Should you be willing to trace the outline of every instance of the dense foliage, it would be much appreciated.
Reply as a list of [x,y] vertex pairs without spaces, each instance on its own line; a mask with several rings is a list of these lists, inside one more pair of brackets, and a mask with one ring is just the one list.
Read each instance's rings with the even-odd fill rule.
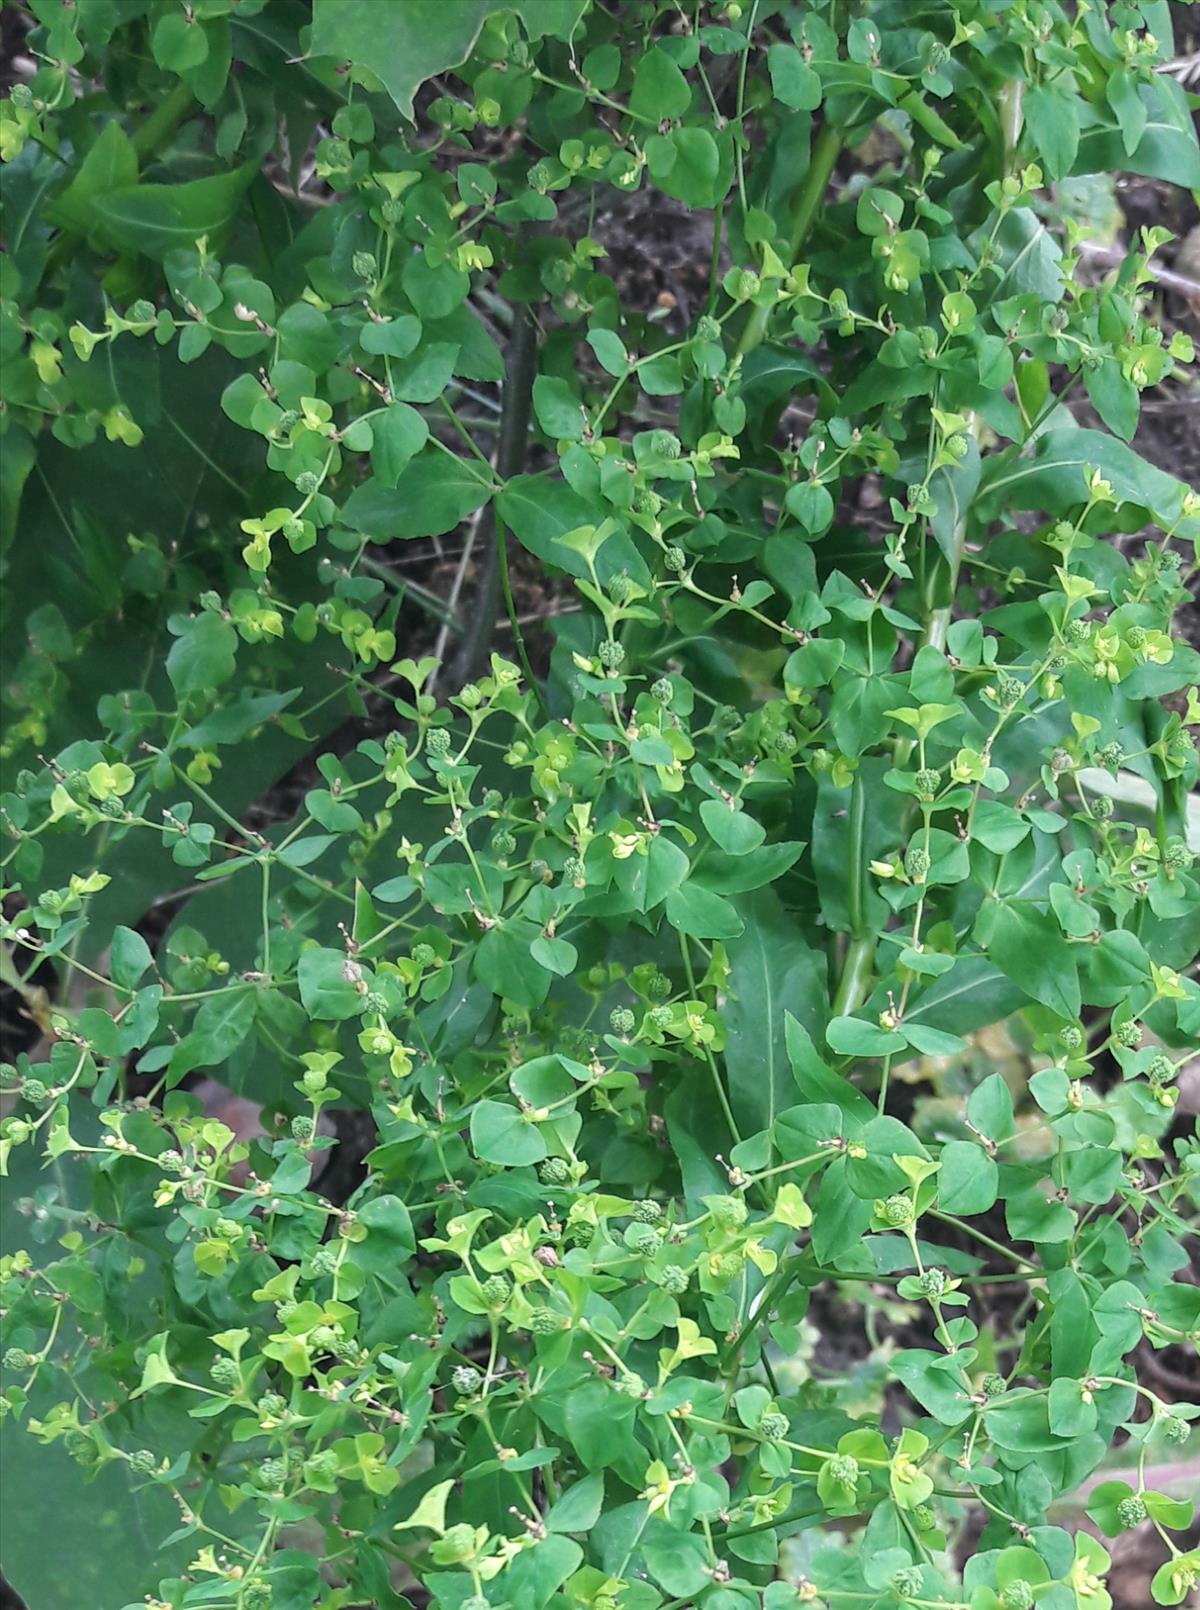
[[[0,109],[7,252],[0,260],[6,639],[3,976],[36,1032],[4,1077],[6,1468],[27,1487],[4,1564],[35,1610],[63,1603],[58,1536],[79,1540],[72,1604],[472,1610],[791,1610],[798,1605],[1108,1610],[1105,1547],[1062,1523],[1081,1484],[1100,1533],[1156,1533],[1155,1602],[1182,1603],[1200,1572],[1181,1542],[1192,1508],[1147,1481],[1200,1415],[1138,1380],[1149,1351],[1196,1347],[1200,1296],[1186,1273],[1200,1195],[1200,1149],[1176,1119],[1176,1075],[1200,1031],[1200,900],[1186,835],[1200,656],[1171,627],[1196,571],[1200,498],[1133,450],[1140,396],[1193,357],[1153,316],[1150,231],[1102,284],[1078,272],[1092,176],[1125,169],[1200,189],[1200,158],[1162,0],[1105,6],[1019,0],[27,0],[34,73]],[[713,224],[704,302],[637,308],[605,270],[604,225],[642,189]],[[475,558],[449,603],[404,577],[402,544],[464,531]],[[556,590],[547,674],[535,675],[511,580],[539,566]],[[970,1037],[1006,1020],[1036,1072],[999,1071]],[[224,1121],[197,1075],[262,1105],[261,1134]],[[306,778],[294,820],[251,807],[288,773]],[[820,1365],[812,1346],[834,1311],[867,1328]],[[338,1142],[367,1133],[364,1165],[335,1179]]]

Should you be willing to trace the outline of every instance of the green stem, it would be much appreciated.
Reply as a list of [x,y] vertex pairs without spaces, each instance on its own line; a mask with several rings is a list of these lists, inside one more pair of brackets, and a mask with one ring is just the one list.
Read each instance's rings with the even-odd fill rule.
[[133,134],[131,142],[140,161],[155,154],[195,104],[195,97],[189,85],[180,79],[170,93]]
[[534,694],[544,719],[549,720],[550,716],[544,695],[532,667],[517,613],[512,590],[508,560],[505,525],[498,513],[494,513],[496,545],[500,582],[506,610],[514,638],[516,651],[528,683]]
[[[790,264],[795,263],[820,205],[823,200],[843,144],[842,134],[830,124],[824,124],[813,146],[807,173],[795,201],[790,249]],[[772,309],[768,306],[756,305],[742,333],[737,350],[739,356],[743,356],[761,343],[765,337]]]
[[[519,472],[524,463],[531,410],[532,388],[537,369],[537,328],[530,308],[522,305],[515,308],[506,358],[506,373],[496,459],[496,475],[503,482]],[[503,538],[493,502],[483,516],[479,537],[485,545],[484,561],[469,622],[454,667],[452,680],[457,687],[475,678],[483,667],[490,648],[501,589],[502,566],[507,569],[507,555],[501,556]]]
[[850,820],[848,908],[851,934],[833,1006],[836,1016],[851,1014],[868,995],[877,941],[867,924],[865,900],[865,788],[860,771],[856,773],[852,789]]

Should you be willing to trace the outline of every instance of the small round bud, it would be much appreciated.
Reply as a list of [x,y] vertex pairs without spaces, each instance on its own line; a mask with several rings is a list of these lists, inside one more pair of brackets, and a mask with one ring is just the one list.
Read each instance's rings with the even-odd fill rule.
[[907,876],[913,883],[924,883],[929,871],[931,862],[929,853],[923,847],[913,846],[907,850],[904,860],[904,869]]
[[1131,625],[1126,630],[1124,635],[1127,646],[1136,653],[1145,649],[1148,640],[1145,629],[1136,625]]
[[336,1272],[339,1264],[338,1250],[332,1245],[321,1245],[315,1249],[311,1257],[311,1266],[314,1276],[320,1277],[331,1276]]
[[1174,1444],[1181,1444],[1187,1441],[1189,1433],[1188,1423],[1180,1416],[1168,1414],[1159,1421],[1159,1429],[1166,1440]]
[[1141,1027],[1136,1021],[1129,1019],[1117,1026],[1113,1033],[1113,1037],[1118,1045],[1126,1049],[1136,1049],[1141,1043],[1144,1034]]
[[1018,1578],[1009,1583],[1000,1591],[999,1598],[1004,1610],[1030,1610],[1034,1602],[1033,1588],[1026,1580]]
[[670,571],[680,573],[687,568],[687,557],[683,549],[673,545],[665,549],[664,558],[665,567]]
[[1102,822],[1110,820],[1114,813],[1114,801],[1108,795],[1100,795],[1091,800],[1091,812],[1095,820]]
[[[1163,865],[1173,871],[1186,871],[1193,865],[1194,857],[1183,839],[1178,837],[1170,837],[1166,842],[1162,851]],[[25,1092],[28,1094],[28,1084]]]
[[306,470],[297,475],[295,483],[296,489],[302,496],[307,497],[314,495],[320,488],[320,479],[314,471]]
[[831,1457],[828,1467],[829,1473],[836,1482],[848,1487],[854,1487],[859,1478],[860,1468],[857,1460],[854,1456],[838,1454]]
[[1176,1071],[1175,1065],[1167,1055],[1160,1053],[1153,1057],[1147,1069],[1147,1076],[1152,1083],[1161,1084],[1168,1082],[1174,1078]]
[[1024,695],[1025,685],[1020,679],[1002,671],[997,678],[996,687],[996,693],[998,701],[1003,707],[1008,708],[1016,705]]
[[1076,1025],[1068,1025],[1059,1031],[1059,1040],[1066,1050],[1072,1051],[1079,1049],[1083,1042],[1083,1035],[1081,1029]]
[[512,855],[516,849],[516,838],[507,828],[499,828],[491,836],[491,847],[498,856],[505,857]]
[[306,1092],[310,1095],[315,1095],[325,1090],[327,1083],[327,1076],[323,1069],[310,1068],[305,1071],[301,1081]]
[[687,1271],[678,1265],[668,1265],[661,1273],[661,1286],[669,1295],[680,1296],[688,1289],[690,1278]]
[[130,1468],[139,1474],[149,1475],[155,1472],[159,1463],[154,1453],[146,1448],[134,1452],[129,1459]]
[[360,251],[353,254],[351,264],[354,274],[360,279],[367,282],[372,282],[378,277],[378,264],[374,255],[365,251]]
[[462,1395],[473,1395],[478,1389],[482,1382],[482,1375],[473,1365],[465,1364],[456,1366],[452,1371],[451,1380],[456,1391]]
[[938,1268],[931,1268],[919,1277],[918,1283],[924,1296],[931,1298],[939,1298],[946,1292],[947,1278],[945,1272]]
[[648,1015],[650,1023],[654,1028],[662,1030],[671,1026],[674,1020],[673,1010],[667,1005],[659,1005],[652,1008]]
[[560,1157],[551,1157],[544,1160],[539,1167],[539,1178],[542,1184],[549,1186],[561,1186],[569,1183],[571,1176],[570,1166],[566,1160]]
[[915,1216],[913,1201],[907,1196],[902,1194],[893,1194],[881,1204],[880,1217],[888,1224],[898,1229],[913,1224]]
[[1072,619],[1066,623],[1064,634],[1068,643],[1079,648],[1090,640],[1093,630],[1093,622],[1086,619]]
[[628,1007],[619,1007],[611,1010],[609,1021],[613,1032],[626,1037],[634,1031],[636,1021],[634,1013]]
[[1128,1530],[1138,1525],[1147,1518],[1147,1508],[1141,1496],[1132,1495],[1118,1502],[1116,1511],[1117,1517],[1124,1529]]
[[931,802],[936,796],[940,786],[940,772],[933,768],[927,767],[919,770],[914,778],[917,798],[924,802]]
[[652,685],[650,690],[652,698],[659,704],[665,706],[670,704],[674,695],[674,686],[670,679],[665,676],[656,680]]
[[451,734],[444,728],[434,728],[427,734],[426,741],[427,752],[434,757],[443,757],[448,753],[451,746]]
[[663,973],[655,973],[651,978],[647,986],[647,993],[651,1000],[658,1002],[666,1000],[672,992],[671,982]]
[[609,595],[618,603],[623,603],[629,600],[633,595],[636,585],[627,572],[622,571],[613,576],[608,585]]
[[632,1215],[636,1222],[649,1225],[656,1225],[663,1219],[663,1207],[657,1202],[650,1199],[644,1199],[634,1203]]
[[613,640],[605,640],[598,646],[597,655],[601,664],[607,670],[614,671],[618,669],[625,659],[625,650],[622,644]]
[[318,1325],[309,1334],[309,1341],[314,1350],[321,1351],[332,1351],[335,1347],[339,1340],[338,1332],[331,1325]]
[[790,1428],[787,1416],[779,1412],[771,1411],[763,1414],[759,1422],[759,1428],[763,1435],[768,1441],[777,1442],[785,1439]]
[[32,1368],[37,1362],[36,1357],[21,1347],[9,1347],[3,1355],[3,1364],[6,1369],[22,1372]]
[[272,1457],[263,1461],[258,1468],[258,1477],[261,1484],[266,1488],[273,1491],[281,1490],[286,1484],[289,1472],[287,1459],[280,1457]]
[[653,1256],[660,1248],[663,1238],[659,1230],[649,1224],[634,1219],[626,1238],[631,1247],[643,1256]]
[[562,1318],[555,1310],[548,1307],[539,1307],[532,1310],[529,1321],[529,1328],[534,1335],[547,1336],[559,1333],[563,1329]]
[[484,1281],[481,1288],[481,1296],[486,1305],[490,1308],[500,1309],[507,1303],[512,1289],[509,1281],[503,1274],[494,1274]]
[[928,1531],[933,1529],[937,1523],[936,1511],[930,1504],[920,1504],[915,1507],[911,1513],[913,1521],[919,1531]]
[[440,1558],[447,1563],[459,1563],[471,1557],[475,1551],[475,1529],[470,1523],[460,1523],[450,1527],[442,1536]]
[[1115,774],[1126,756],[1123,747],[1118,741],[1113,741],[1099,748],[1096,753],[1096,758],[1099,764]]
[[431,945],[425,942],[415,944],[411,952],[413,963],[422,968],[427,968],[433,965],[437,959],[437,954]]
[[991,1399],[1004,1394],[1007,1389],[1006,1383],[1003,1377],[997,1373],[991,1372],[984,1376],[981,1382],[981,1390],[985,1397]]
[[33,1105],[40,1105],[46,1101],[48,1094],[48,1088],[42,1080],[35,1078],[26,1078],[22,1085],[22,1094],[25,1100]]
[[257,1413],[261,1419],[278,1419],[287,1411],[287,1400],[280,1394],[269,1390],[257,1400],[255,1407]]
[[291,1121],[290,1127],[292,1138],[300,1142],[310,1141],[313,1137],[315,1129],[314,1121],[310,1116],[302,1114],[294,1117]]
[[725,1195],[709,1198],[707,1204],[711,1217],[720,1228],[726,1231],[735,1231],[745,1223],[748,1213],[745,1201],[739,1196]]
[[923,1583],[923,1572],[919,1566],[909,1565],[900,1568],[892,1574],[891,1585],[900,1598],[913,1598],[920,1594]]
[[236,1361],[228,1357],[218,1357],[210,1367],[210,1377],[215,1385],[226,1391],[236,1390],[241,1385],[241,1373]]

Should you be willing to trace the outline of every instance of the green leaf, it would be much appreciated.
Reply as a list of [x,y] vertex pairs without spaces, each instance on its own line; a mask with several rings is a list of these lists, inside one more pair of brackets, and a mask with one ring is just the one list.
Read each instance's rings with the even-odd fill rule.
[[47,207],[47,218],[64,228],[81,235],[89,232],[93,224],[95,199],[114,190],[121,190],[137,183],[138,163],[135,147],[115,118],[107,122],[85,156],[67,187]]
[[1034,1186],[1014,1193],[1007,1198],[1005,1206],[1006,1222],[1009,1233],[1016,1239],[1042,1243],[1061,1243],[1070,1239],[1075,1230],[1076,1216],[1069,1206],[1047,1195],[1042,1188]]
[[469,462],[432,449],[420,452],[399,474],[392,489],[373,478],[353,490],[341,513],[347,525],[377,542],[441,535],[453,530],[465,518],[488,502],[492,494],[490,486]]
[[435,0],[409,0],[381,11],[378,0],[314,0],[311,54],[349,61],[380,79],[404,117],[413,119],[413,97],[423,82],[466,61],[487,18],[498,12],[516,12],[533,38],[549,34],[569,38],[585,8],[586,0]]
[[428,404],[437,400],[445,390],[454,371],[459,349],[456,344],[441,342],[429,342],[422,345],[409,360],[399,362],[392,367],[392,394],[400,403]]
[[1099,431],[1072,428],[1047,432],[1038,438],[1032,455],[1001,455],[990,458],[981,481],[977,517],[990,520],[1000,508],[1059,514],[1084,505],[1088,500],[1088,474],[1095,469],[1110,483],[1118,499],[1146,509],[1154,522],[1164,529],[1180,524],[1188,536],[1200,534],[1200,516],[1183,517],[1183,503],[1189,489],[1182,482],[1152,466],[1130,448]]
[[110,972],[114,983],[128,989],[134,988],[152,963],[152,954],[146,942],[141,935],[127,927],[118,924],[113,933],[110,950]]
[[944,1212],[968,1216],[988,1211],[998,1198],[999,1172],[994,1159],[977,1143],[965,1141],[951,1141],[942,1149],[938,1188],[939,1204]]
[[112,189],[92,198],[89,230],[107,245],[161,260],[169,251],[182,246],[192,246],[204,236],[212,249],[219,249],[238,211],[243,196],[259,170],[257,162],[249,162],[234,170],[178,184],[137,184]]
[[820,76],[805,61],[800,51],[792,45],[774,44],[768,49],[768,63],[773,92],[777,100],[793,110],[813,111],[820,105],[822,93]]
[[553,1532],[589,1532],[600,1516],[604,1499],[604,1478],[602,1472],[597,1471],[572,1484],[551,1506],[544,1518],[547,1529]]
[[1074,949],[1063,936],[1053,917],[1030,906],[1001,905],[986,913],[990,918],[987,930],[986,950],[989,959],[1031,999],[1041,1002],[1064,1017],[1072,1020],[1078,1017],[1081,1005],[1081,995]]
[[156,63],[162,70],[181,74],[199,66],[208,58],[209,42],[204,28],[190,16],[179,11],[162,15],[155,25],[151,38],[151,48]]
[[[731,1105],[740,1127],[747,1134],[769,1127],[779,1112],[795,1099],[796,1083],[789,1060],[787,1002],[817,1031],[824,1017],[826,997],[826,963],[824,955],[808,946],[773,891],[765,889],[739,899],[736,907],[745,925],[740,935],[728,942],[729,975],[724,1013],[726,1032],[725,1060]],[[793,1031],[806,1032],[795,1019],[791,1019]]]
[[876,1057],[888,1055],[904,1050],[907,1043],[902,1035],[856,1017],[840,1016],[831,1021],[826,1031],[827,1042],[838,1055]]
[[301,1003],[309,1016],[320,1021],[343,1021],[360,1015],[363,1010],[363,993],[358,986],[363,981],[358,963],[351,965],[345,952],[328,948],[316,947],[302,952],[297,968]]
[[549,991],[551,976],[532,954],[532,944],[541,934],[533,924],[521,919],[509,919],[503,925],[492,928],[480,941],[474,960],[475,976],[497,995],[520,1007],[533,1008],[541,1005]]
[[409,314],[403,314],[389,319],[371,321],[364,325],[359,336],[359,341],[364,351],[373,355],[385,355],[398,359],[405,359],[415,351],[421,339],[422,327],[420,320]]
[[730,901],[689,881],[679,888],[672,890],[666,897],[666,914],[668,923],[680,933],[700,940],[731,940],[742,933],[744,924],[736,909]]
[[534,412],[543,431],[553,439],[580,441],[584,433],[584,416],[579,398],[565,381],[554,376],[540,375],[534,380],[532,392]]
[[233,627],[217,614],[205,612],[191,622],[172,646],[166,660],[167,675],[180,697],[220,686],[234,674],[237,643],[237,635]]
[[789,1011],[785,1013],[785,1042],[795,1081],[805,1103],[833,1103],[849,1116],[864,1122],[875,1115],[875,1107],[859,1089],[848,1080],[834,1073],[817,1053],[812,1037],[802,1023]]
[[629,106],[634,113],[655,123],[682,117],[691,104],[691,89],[679,67],[661,46],[653,46],[641,59],[636,68]]
[[738,856],[749,854],[765,840],[765,830],[757,820],[750,816],[740,807],[712,798],[701,801],[699,814],[712,839],[728,854]]
[[1060,179],[1071,172],[1079,149],[1080,133],[1077,102],[1072,95],[1050,86],[1035,85],[1026,89],[1023,100],[1024,118],[1035,149],[1051,179]]
[[516,1167],[534,1165],[549,1155],[547,1145],[539,1129],[515,1106],[492,1100],[482,1100],[472,1110],[470,1125],[471,1144],[480,1159],[498,1165]]
[[710,208],[718,204],[728,186],[720,186],[721,154],[714,136],[705,128],[689,126],[672,129],[667,136],[651,136],[646,147],[650,174],[663,192],[693,208]]
[[370,451],[375,483],[385,489],[395,489],[400,477],[411,461],[425,445],[429,436],[428,426],[423,416],[404,402],[394,402],[371,420],[372,444]]

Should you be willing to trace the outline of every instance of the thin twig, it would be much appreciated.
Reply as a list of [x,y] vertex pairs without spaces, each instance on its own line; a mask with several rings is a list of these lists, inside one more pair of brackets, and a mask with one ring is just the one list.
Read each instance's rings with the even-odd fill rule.
[[[1146,270],[1163,287],[1193,299],[1200,298],[1200,282],[1179,274],[1153,259],[1146,264]],[[1118,268],[1126,261],[1126,254],[1118,249],[1087,241],[1080,241],[1077,246],[1080,253],[1099,265]]]

